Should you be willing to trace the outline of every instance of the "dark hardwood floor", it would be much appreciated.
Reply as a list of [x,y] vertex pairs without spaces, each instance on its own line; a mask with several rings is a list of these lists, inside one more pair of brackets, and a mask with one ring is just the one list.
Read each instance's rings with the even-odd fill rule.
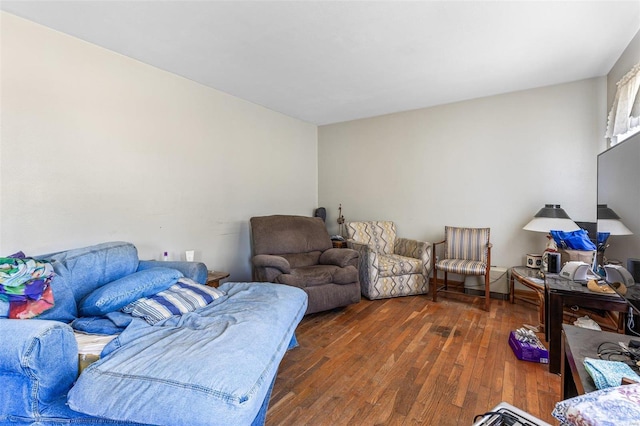
[[476,414],[484,413],[500,402],[505,401],[555,425],[551,412],[560,395],[560,377],[549,373],[547,365],[517,360],[508,344],[509,332],[527,324],[537,324],[537,308],[529,304],[492,300],[491,313],[481,310],[482,300],[447,295],[434,304],[428,296],[413,296],[373,301],[365,300],[346,308],[307,316],[303,319],[296,332],[300,346],[288,352],[281,363],[267,417],[266,425],[471,425]]

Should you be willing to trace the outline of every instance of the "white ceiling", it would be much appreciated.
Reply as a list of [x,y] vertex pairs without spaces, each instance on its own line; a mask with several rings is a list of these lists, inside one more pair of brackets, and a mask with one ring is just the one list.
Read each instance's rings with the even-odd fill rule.
[[606,75],[640,28],[640,1],[340,1],[4,1],[0,3],[1,9],[87,41],[287,115],[320,125],[385,114]]

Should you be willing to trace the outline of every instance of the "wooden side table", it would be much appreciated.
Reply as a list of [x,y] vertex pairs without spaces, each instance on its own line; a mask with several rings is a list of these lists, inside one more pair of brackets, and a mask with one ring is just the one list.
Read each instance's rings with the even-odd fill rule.
[[524,266],[519,266],[510,268],[510,291],[511,303],[515,303],[515,281],[517,281],[523,285],[534,290],[537,299],[520,298],[518,299],[531,303],[538,305],[538,312],[539,316],[537,330],[539,332],[545,332],[545,301],[544,296],[545,290],[544,279],[539,276],[539,269],[535,269]]
[[209,270],[208,272],[206,284],[208,286],[214,287],[218,287],[220,283],[220,280],[230,277],[230,273],[226,272]]
[[347,241],[333,240],[332,241],[333,248],[347,248]]

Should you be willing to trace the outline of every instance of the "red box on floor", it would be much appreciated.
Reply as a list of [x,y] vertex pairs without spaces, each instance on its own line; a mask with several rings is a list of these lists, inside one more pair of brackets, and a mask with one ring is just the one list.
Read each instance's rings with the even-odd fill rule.
[[528,361],[549,364],[549,359],[548,350],[544,347],[539,339],[534,343],[522,342],[517,340],[515,332],[511,330],[509,337],[509,344],[518,359]]

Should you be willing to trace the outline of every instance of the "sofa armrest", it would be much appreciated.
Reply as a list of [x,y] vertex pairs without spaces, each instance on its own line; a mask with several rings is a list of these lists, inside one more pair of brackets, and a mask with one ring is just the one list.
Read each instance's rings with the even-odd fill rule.
[[257,268],[274,268],[278,270],[282,273],[287,274],[291,272],[291,267],[288,261],[284,257],[273,255],[255,255],[252,260],[253,265]]
[[178,270],[187,278],[189,278],[201,284],[205,284],[207,280],[207,276],[208,272],[205,264],[201,262],[172,261],[141,260],[136,271],[139,271],[155,267],[164,267]]
[[3,394],[13,396],[9,398],[0,398],[0,413],[9,413],[13,415],[34,417],[46,410],[48,405],[63,397],[68,392],[78,375],[78,347],[71,327],[67,324],[57,321],[0,319],[0,334],[2,338],[0,345],[0,379]]
[[341,267],[345,267],[349,265],[357,265],[357,260],[359,256],[358,251],[353,249],[332,248],[324,251],[321,255],[319,261],[320,264],[329,265],[335,265]]

